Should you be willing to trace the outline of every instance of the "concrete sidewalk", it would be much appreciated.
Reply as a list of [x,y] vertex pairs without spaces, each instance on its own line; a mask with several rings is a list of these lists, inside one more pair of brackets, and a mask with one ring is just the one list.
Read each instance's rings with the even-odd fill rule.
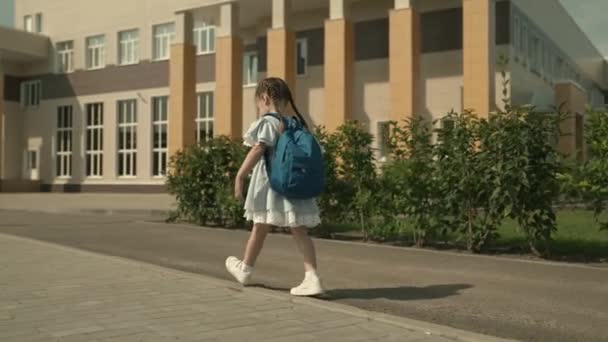
[[112,214],[156,216],[161,216],[166,217],[170,210],[174,208],[175,198],[167,194],[116,194],[94,193],[21,193],[17,194],[9,193],[0,193],[0,209],[9,210],[19,210],[56,213],[77,213],[100,214]]
[[420,322],[360,310],[334,303],[327,303],[312,299],[301,299],[261,289],[243,288],[235,284],[201,276],[116,257],[111,257],[43,242],[0,234],[0,340],[13,342],[38,341],[181,341],[393,341],[414,342],[468,341],[489,342],[502,340]]

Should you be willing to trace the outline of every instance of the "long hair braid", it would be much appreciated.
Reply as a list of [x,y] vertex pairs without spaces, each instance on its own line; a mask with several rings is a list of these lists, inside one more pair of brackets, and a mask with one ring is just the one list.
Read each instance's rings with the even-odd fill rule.
[[297,117],[297,118],[304,127],[309,128],[305,120],[297,108],[293,99],[292,93],[287,83],[283,79],[275,77],[270,77],[262,80],[258,83],[255,94],[256,98],[261,97],[264,93],[267,94],[275,106],[277,106],[282,103],[289,103],[293,109]]

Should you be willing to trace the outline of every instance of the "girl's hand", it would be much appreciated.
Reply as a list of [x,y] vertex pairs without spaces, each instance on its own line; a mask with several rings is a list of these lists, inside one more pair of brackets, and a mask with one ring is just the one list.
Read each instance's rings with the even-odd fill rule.
[[243,203],[244,199],[243,194],[244,181],[242,178],[237,176],[235,182],[235,190],[234,188],[235,193],[234,194],[236,199]]

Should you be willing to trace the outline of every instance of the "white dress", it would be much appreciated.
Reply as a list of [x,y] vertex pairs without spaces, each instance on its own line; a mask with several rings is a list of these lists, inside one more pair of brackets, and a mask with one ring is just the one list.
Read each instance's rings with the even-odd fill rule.
[[[266,166],[265,158],[263,156],[253,169],[244,208],[246,220],[258,223],[281,227],[304,227],[313,228],[320,224],[320,218],[319,209],[315,199],[299,200],[290,200],[273,191],[270,187]],[[268,116],[259,119],[252,124],[244,136],[244,144],[249,147],[263,142],[267,147],[274,147],[277,141],[280,121],[276,118]]]

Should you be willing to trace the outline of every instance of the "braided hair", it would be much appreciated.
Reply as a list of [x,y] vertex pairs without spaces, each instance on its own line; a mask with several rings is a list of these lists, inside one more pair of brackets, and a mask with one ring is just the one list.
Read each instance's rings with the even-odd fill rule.
[[275,77],[270,77],[264,79],[259,82],[256,88],[255,95],[256,98],[261,98],[262,94],[267,94],[270,99],[276,107],[280,104],[285,103],[289,103],[293,109],[296,115],[298,120],[304,127],[309,128],[305,120],[298,110],[294,102],[293,97],[288,85],[283,79]]

